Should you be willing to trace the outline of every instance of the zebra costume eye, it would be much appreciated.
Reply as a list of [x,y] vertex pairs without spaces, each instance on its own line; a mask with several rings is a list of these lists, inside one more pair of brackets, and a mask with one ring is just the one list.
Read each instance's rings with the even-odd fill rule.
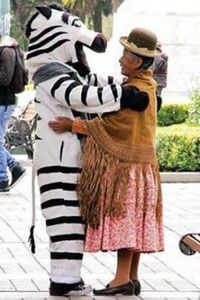
[[82,24],[79,18],[72,16],[68,13],[63,13],[62,18],[63,23],[64,23],[68,25],[77,27],[81,27],[81,23]]

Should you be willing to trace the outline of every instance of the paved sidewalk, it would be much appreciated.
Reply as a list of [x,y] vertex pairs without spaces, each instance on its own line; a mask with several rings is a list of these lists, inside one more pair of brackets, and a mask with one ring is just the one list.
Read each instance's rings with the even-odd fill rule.
[[[182,300],[191,299],[200,299],[200,255],[196,254],[190,257],[181,254],[178,247],[178,242],[181,235],[191,232],[200,232],[200,183],[170,184],[163,184],[165,224],[165,229],[166,251],[162,253],[147,255],[143,255],[140,271],[143,290],[140,297],[95,297],[92,295],[85,297],[71,297],[67,298],[57,297],[50,297],[48,294],[49,278],[48,280],[49,264],[48,239],[45,231],[44,222],[39,209],[39,198],[37,192],[37,207],[38,205],[36,232],[36,255],[34,256],[30,253],[27,241],[31,219],[31,172],[30,163],[24,160],[24,164],[27,169],[27,173],[24,179],[11,191],[9,195],[0,195],[0,203],[1,207],[0,214],[0,300],[7,299],[27,300],[32,299],[42,300],[46,299],[59,300],[63,299],[82,300],[106,299],[119,300],[125,299],[130,300],[142,299],[144,300],[163,299],[167,300],[176,299]],[[100,253],[93,255],[85,254],[82,271],[82,276],[86,283],[90,283],[94,287],[98,288],[102,287],[112,279],[116,267],[115,253]]]

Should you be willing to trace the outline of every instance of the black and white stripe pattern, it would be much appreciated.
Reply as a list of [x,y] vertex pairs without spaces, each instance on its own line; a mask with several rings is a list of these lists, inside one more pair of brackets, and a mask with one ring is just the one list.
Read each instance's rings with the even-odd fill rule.
[[[47,82],[42,84],[43,88],[47,89],[49,84],[52,86],[50,92],[51,92],[51,96],[55,98],[62,106],[71,108],[78,111],[92,113],[101,113],[115,111],[119,110],[120,106],[119,101],[121,97],[121,86],[114,83],[108,85],[108,81],[110,81],[110,77],[107,77],[107,84],[105,87],[99,86],[94,86],[87,84],[84,85],[77,81],[75,81],[68,75],[62,75],[52,79]],[[96,84],[98,85],[97,77],[95,85]],[[105,83],[105,77],[104,80]]]
[[78,17],[72,15],[59,8],[55,5],[43,8],[39,7],[37,12],[33,15],[27,23],[25,32],[27,37],[29,40],[29,45],[27,59],[27,63],[29,67],[30,75],[32,76],[35,70],[43,64],[53,60],[55,61],[76,63],[79,62],[78,54],[75,46],[77,42],[81,43],[87,47],[91,47],[97,35],[97,33],[88,30]]
[[[80,269],[82,260],[85,235],[85,225],[80,215],[79,204],[76,192],[76,186],[79,175],[81,171],[80,159],[81,153],[81,148],[79,140],[76,135],[70,133],[56,134],[48,127],[48,122],[54,119],[58,116],[66,116],[73,119],[82,113],[101,113],[119,110],[120,106],[119,101],[122,93],[121,86],[117,84],[113,77],[102,78],[95,74],[89,74],[83,85],[83,79],[75,80],[69,76],[77,72],[72,68],[71,72],[54,76],[38,83],[36,87],[36,96],[35,105],[37,112],[40,117],[38,121],[35,148],[35,155],[34,166],[37,172],[40,194],[42,212],[46,221],[46,226],[50,241],[51,263],[51,270],[50,272],[51,280],[62,283],[72,283],[80,281]],[[64,67],[66,62],[71,62],[76,61],[76,53],[75,44],[81,37],[81,42],[90,46],[98,34],[88,30],[80,21],[77,17],[69,15],[62,11],[51,9],[51,11],[44,12],[40,11],[33,17],[29,21],[27,27],[27,34],[30,40],[27,58],[27,66],[31,74],[34,74],[37,69],[52,62],[57,63]]]
[[[80,174],[81,170],[78,166],[66,166],[66,152],[63,152],[63,157],[62,159],[63,163],[37,168],[37,173],[40,190],[41,200],[41,206],[42,212],[46,220],[46,229],[50,239],[51,251],[51,264],[52,268],[51,275],[52,280],[57,280],[57,273],[59,269],[64,267],[69,273],[75,266],[77,267],[76,276],[79,272],[80,267],[83,255],[83,246],[85,238],[84,222],[83,221],[79,211],[79,202],[75,191],[76,187],[77,177]],[[53,159],[58,161],[60,161],[60,152],[56,151],[58,156]],[[46,160],[52,154],[48,153],[53,149],[48,149],[46,155]],[[40,143],[36,147],[36,151],[40,151]],[[36,157],[36,165],[42,163]],[[70,159],[73,163],[75,157],[72,155]],[[59,143],[58,151],[63,144]],[[63,151],[66,151],[66,145],[64,145]],[[62,261],[62,267],[60,267],[60,261]],[[41,146],[44,147],[44,140]]]

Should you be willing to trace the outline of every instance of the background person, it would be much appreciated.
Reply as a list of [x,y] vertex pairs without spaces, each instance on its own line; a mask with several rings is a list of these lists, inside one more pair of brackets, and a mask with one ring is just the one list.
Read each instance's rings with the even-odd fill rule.
[[[13,39],[8,36],[4,37],[0,37],[0,193],[9,192],[10,188],[14,187],[18,181],[22,178],[25,173],[25,169],[16,160],[5,148],[5,136],[9,121],[15,109],[16,99],[14,91],[12,89],[12,80],[14,73],[15,69],[16,53],[14,49],[18,47],[18,43]],[[7,168],[9,168],[11,172],[12,176],[12,180],[10,186],[8,175]]]
[[[168,57],[163,51],[161,54],[161,55],[155,57],[154,62],[152,68],[153,72],[153,76],[154,78],[157,83],[157,92],[158,96],[161,96],[163,88],[165,88],[167,85],[167,80],[168,62]],[[161,44],[162,43],[158,43],[157,48],[161,51],[162,51]]]

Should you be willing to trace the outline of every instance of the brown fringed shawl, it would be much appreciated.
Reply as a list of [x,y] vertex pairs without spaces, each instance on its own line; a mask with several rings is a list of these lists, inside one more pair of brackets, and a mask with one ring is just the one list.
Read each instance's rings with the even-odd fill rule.
[[155,84],[152,78],[150,71],[136,71],[130,79],[124,84],[137,86],[141,91],[145,91],[149,94],[150,102],[148,108],[142,113],[136,112],[128,109],[124,109],[116,113],[109,114],[102,119],[97,118],[91,121],[85,121],[90,135],[87,139],[84,149],[83,162],[83,168],[78,185],[77,191],[80,201],[81,213],[85,221],[94,228],[98,228],[100,221],[100,217],[103,208],[103,214],[112,217],[116,217],[123,216],[126,212],[124,202],[126,195],[127,187],[130,177],[130,170],[133,164],[141,165],[144,173],[146,169],[146,165],[151,165],[155,182],[158,182],[158,198],[156,210],[158,218],[161,214],[162,208],[162,204],[159,173],[156,155],[155,142],[156,118],[156,107]]

